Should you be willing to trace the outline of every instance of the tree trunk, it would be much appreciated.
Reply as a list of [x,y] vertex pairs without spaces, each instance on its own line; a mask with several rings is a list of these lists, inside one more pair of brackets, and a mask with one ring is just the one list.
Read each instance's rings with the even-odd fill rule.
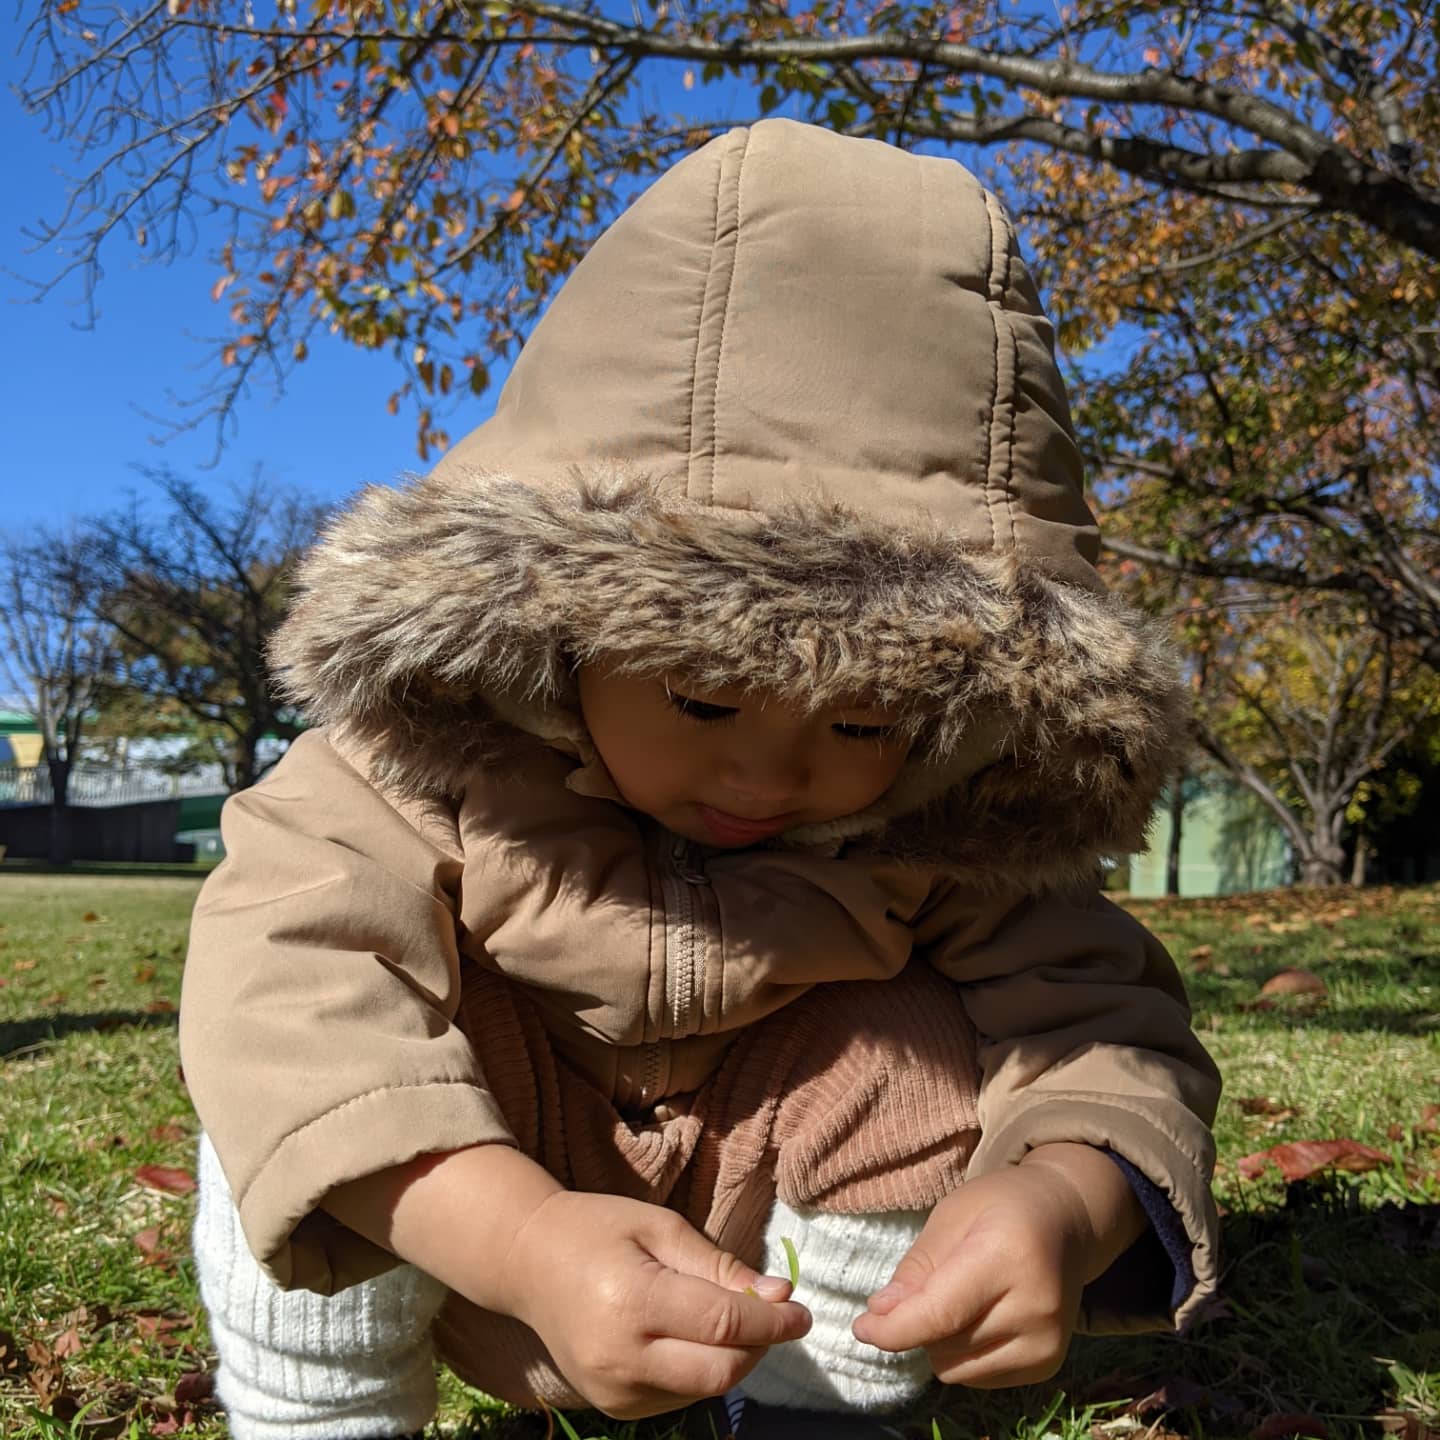
[[1369,849],[1366,833],[1362,830],[1356,831],[1355,844],[1350,884],[1357,889],[1365,886],[1369,854]]
[[252,729],[245,732],[239,739],[236,747],[233,774],[232,793],[252,787],[256,783],[258,767],[257,752],[262,737],[261,733]]
[[1178,897],[1180,893],[1180,872],[1183,817],[1185,808],[1184,775],[1176,776],[1172,783],[1169,808],[1170,830],[1167,854],[1165,895]]
[[1341,816],[1318,816],[1299,858],[1301,870],[1301,883],[1308,886],[1327,887],[1343,885],[1345,881],[1344,871],[1345,855],[1336,833],[1343,818],[1343,811]]
[[48,762],[52,793],[50,812],[49,858],[51,864],[58,866],[68,865],[70,861],[70,823],[68,800],[69,760],[52,760]]

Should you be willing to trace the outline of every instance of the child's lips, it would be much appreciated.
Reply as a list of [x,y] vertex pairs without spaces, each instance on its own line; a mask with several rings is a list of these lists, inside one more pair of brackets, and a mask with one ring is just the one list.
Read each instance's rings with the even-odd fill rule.
[[709,830],[720,839],[731,842],[760,840],[780,833],[791,823],[787,817],[782,816],[765,819],[749,819],[731,814],[704,804],[697,804],[697,810],[702,821]]

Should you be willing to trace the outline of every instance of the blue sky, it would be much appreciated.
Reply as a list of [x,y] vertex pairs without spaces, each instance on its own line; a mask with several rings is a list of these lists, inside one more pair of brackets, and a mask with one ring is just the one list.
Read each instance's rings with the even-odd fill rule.
[[[85,313],[78,276],[37,304],[20,276],[44,281],[60,271],[65,259],[53,251],[34,251],[21,229],[58,213],[72,156],[44,134],[38,118],[26,115],[10,88],[22,74],[11,25],[0,61],[0,134],[6,138],[6,201],[0,219],[0,358],[6,443],[0,467],[0,526],[10,531],[105,510],[121,499],[126,488],[146,490],[141,469],[165,464],[207,486],[247,479],[258,462],[267,474],[327,500],[339,499],[367,481],[386,481],[418,466],[413,411],[390,417],[385,405],[400,373],[389,359],[334,340],[312,344],[310,359],[296,371],[283,398],[258,389],[238,408],[238,430],[213,470],[214,425],[155,444],[166,428],[141,414],[176,415],[166,394],[196,394],[208,349],[199,338],[225,329],[224,307],[209,300],[218,270],[205,259],[203,240],[191,258],[167,265],[143,265],[122,237],[107,254],[94,330],[78,329]],[[494,390],[448,421],[453,437],[484,418],[493,406]]]

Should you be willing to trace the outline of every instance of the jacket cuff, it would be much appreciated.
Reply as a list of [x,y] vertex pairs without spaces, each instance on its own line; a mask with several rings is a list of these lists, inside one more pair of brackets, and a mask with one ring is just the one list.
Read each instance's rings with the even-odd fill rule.
[[331,1190],[342,1184],[407,1162],[419,1156],[489,1143],[516,1144],[490,1094],[466,1082],[448,1081],[382,1089],[355,1097],[286,1136],[235,1201],[244,1234],[252,1253],[278,1287],[329,1295],[382,1273],[400,1261],[317,1208]]
[[[1019,1162],[1029,1150],[1051,1143],[1086,1143],[1128,1163],[1150,1188],[1163,1224],[1167,1208],[1174,1222],[1172,1252],[1155,1223],[1104,1274],[1085,1288],[1077,1328],[1080,1333],[1104,1334],[1183,1329],[1216,1285],[1218,1270],[1218,1218],[1209,1185],[1213,1167],[1213,1139],[1193,1114],[1173,1102],[1159,1113],[1107,1097],[1053,1095],[1024,1108],[982,1139],[967,1173],[972,1178]],[[1190,1279],[1182,1288],[1175,1254],[1184,1255]],[[1145,1195],[1136,1189],[1141,1202],[1153,1216]]]
[[[1159,1242],[1172,1267],[1169,1306],[1172,1313],[1179,1310],[1196,1284],[1190,1245],[1178,1216],[1162,1190],[1122,1156],[1107,1148],[1103,1151],[1119,1168],[1131,1186],[1150,1223],[1149,1235]],[[1121,1255],[1115,1263],[1121,1264],[1125,1257]],[[1147,1237],[1143,1236],[1135,1244],[1142,1244]],[[1106,1277],[1100,1276],[1096,1283],[1100,1283]]]

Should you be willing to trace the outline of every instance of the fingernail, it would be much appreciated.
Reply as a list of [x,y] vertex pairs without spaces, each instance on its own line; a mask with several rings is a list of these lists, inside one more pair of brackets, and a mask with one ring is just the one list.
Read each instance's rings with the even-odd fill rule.
[[904,1293],[904,1287],[894,1283],[890,1283],[873,1293],[869,1298],[870,1302],[883,1301],[900,1298]]
[[761,1298],[769,1300],[782,1300],[788,1296],[791,1288],[788,1280],[772,1276],[759,1276],[750,1288]]

